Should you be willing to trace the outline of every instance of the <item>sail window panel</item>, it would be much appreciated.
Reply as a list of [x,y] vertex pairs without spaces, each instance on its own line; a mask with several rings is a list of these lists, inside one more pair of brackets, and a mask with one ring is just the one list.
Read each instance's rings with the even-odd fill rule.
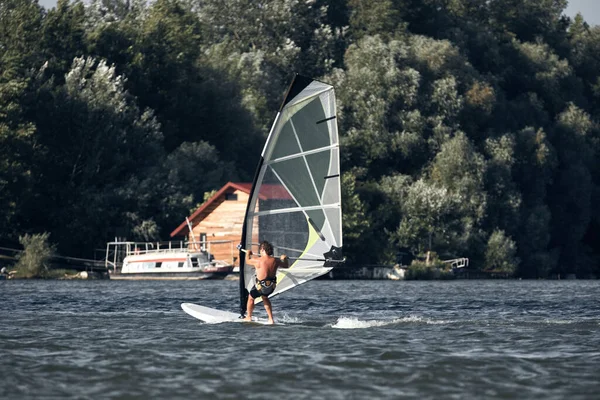
[[274,146],[273,151],[271,155],[271,159],[279,158],[290,155],[298,154],[301,150],[299,146],[298,141],[294,132],[294,128],[292,125],[292,121],[288,120],[283,126],[278,136],[277,141]]
[[304,158],[303,157],[288,160],[271,165],[273,170],[281,180],[281,181],[296,201],[298,205],[302,207],[320,205],[320,200],[317,195],[314,185]]
[[300,145],[303,151],[311,150],[328,146],[330,145],[329,123],[316,123],[332,116],[326,115],[319,97],[317,97],[298,111],[291,119],[296,132],[303,132],[299,135]]
[[259,189],[259,197],[260,199],[258,208],[260,212],[290,208],[296,207],[297,205],[292,195],[280,180],[278,176],[274,173],[272,168],[268,167],[265,171],[263,182]]
[[328,173],[330,162],[331,154],[330,150],[319,152],[320,153],[311,154],[306,156],[307,162],[314,180],[317,191],[320,197],[322,197],[325,186],[326,177],[330,173]]
[[261,212],[266,212],[270,211],[294,208],[297,206],[295,201],[290,197],[286,199],[278,198],[270,198],[262,200],[259,200],[259,206]]
[[251,250],[254,254],[259,254],[258,248],[259,242],[259,216],[254,216],[249,219],[246,228],[246,239],[245,248]]
[[289,212],[289,213],[270,215],[261,215],[258,219],[258,233],[259,241],[267,240],[274,246],[274,256],[285,254],[293,258],[298,258],[303,252],[307,245],[309,236],[308,224],[306,218],[302,212]]

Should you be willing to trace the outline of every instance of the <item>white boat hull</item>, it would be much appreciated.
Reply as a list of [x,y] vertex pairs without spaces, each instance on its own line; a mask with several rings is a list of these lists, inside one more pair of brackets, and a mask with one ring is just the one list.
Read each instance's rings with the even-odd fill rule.
[[112,273],[109,275],[111,280],[203,280],[214,279],[212,280],[224,279],[228,274],[228,272],[224,271],[223,272],[205,273],[149,273]]

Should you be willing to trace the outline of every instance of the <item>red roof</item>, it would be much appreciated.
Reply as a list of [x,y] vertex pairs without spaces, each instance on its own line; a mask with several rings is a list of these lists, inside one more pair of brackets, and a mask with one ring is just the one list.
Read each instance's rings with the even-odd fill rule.
[[[263,184],[260,189],[259,194],[259,198],[262,200],[272,200],[276,199],[291,200],[292,198],[288,192],[283,185],[271,184]],[[236,185],[238,189],[250,194],[252,183],[232,183],[232,185]]]
[[[228,182],[216,193],[200,207],[190,216],[188,218],[191,223],[197,217],[207,210],[211,205],[227,192],[231,192],[238,190],[250,194],[252,187],[252,183],[240,183]],[[261,186],[259,193],[259,199],[264,200],[276,199],[291,200],[292,198],[287,191],[282,185],[270,184],[265,184]],[[183,230],[188,230],[187,221],[183,221],[170,235],[172,237],[177,236],[181,234]]]

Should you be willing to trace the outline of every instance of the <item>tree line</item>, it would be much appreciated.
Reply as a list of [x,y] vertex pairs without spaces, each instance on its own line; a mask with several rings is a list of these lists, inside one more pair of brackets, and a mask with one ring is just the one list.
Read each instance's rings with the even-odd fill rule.
[[34,0],[0,0],[0,241],[15,244],[21,235],[47,232],[61,254],[86,257],[117,235],[134,240],[163,240],[208,194],[228,181],[251,181],[263,143],[287,85],[295,72],[335,85],[342,147],[344,247],[352,263],[395,263],[399,248],[419,255],[431,250],[443,258],[467,256],[475,268],[506,272],[528,278],[573,273],[581,277],[598,276],[600,269],[600,211],[600,163],[595,162],[600,150],[600,27],[590,27],[579,14],[574,20],[563,15],[567,0],[237,0],[94,0],[90,2],[59,0],[56,7],[47,11]]

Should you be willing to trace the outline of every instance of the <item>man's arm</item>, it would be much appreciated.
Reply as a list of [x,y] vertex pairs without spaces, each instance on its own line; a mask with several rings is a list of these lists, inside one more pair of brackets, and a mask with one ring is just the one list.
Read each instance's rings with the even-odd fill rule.
[[[251,250],[247,250],[249,251],[245,251],[246,255],[246,258],[245,265],[247,265],[253,268],[255,268],[258,266],[253,262],[248,261],[253,258],[252,257],[253,254]],[[259,259],[258,262],[260,261]]]
[[283,254],[280,257],[278,264],[279,264],[278,267],[286,269],[285,268],[290,268],[289,262],[289,258],[287,255]]
[[242,244],[241,243],[237,245],[237,249],[245,253],[246,254],[245,265],[247,265],[251,267],[256,268],[256,265],[253,263],[248,261],[253,258],[252,257],[253,253],[252,250],[246,250],[242,248]]

